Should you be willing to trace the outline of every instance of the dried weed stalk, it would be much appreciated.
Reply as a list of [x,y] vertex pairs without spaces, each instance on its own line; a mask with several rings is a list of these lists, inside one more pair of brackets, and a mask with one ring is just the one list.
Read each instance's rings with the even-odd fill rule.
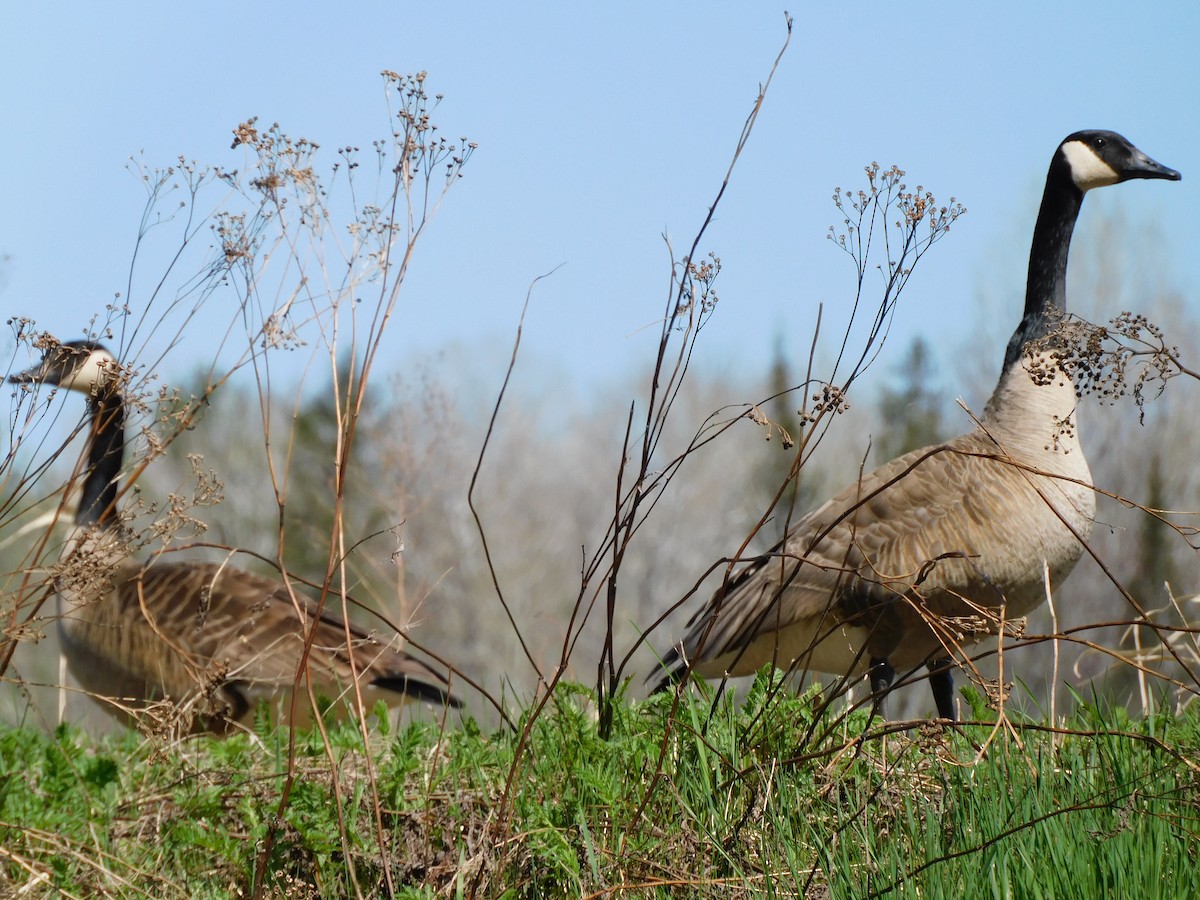
[[[213,393],[239,370],[251,369],[258,385],[264,445],[280,523],[275,565],[291,590],[283,536],[291,478],[309,475],[290,471],[295,433],[279,439],[272,431],[284,402],[272,389],[276,355],[310,348],[309,366],[324,358],[332,376],[336,431],[329,455],[332,465],[332,524],[317,605],[335,602],[347,623],[354,617],[345,562],[352,548],[345,539],[345,487],[368,385],[418,241],[477,147],[472,141],[447,139],[432,118],[442,96],[428,93],[425,72],[407,76],[382,72],[388,116],[387,135],[364,153],[354,146],[337,147],[331,163],[324,163],[319,143],[290,135],[277,123],[263,129],[253,117],[234,128],[233,147],[245,153],[244,169],[200,165],[183,159],[162,169],[131,160],[130,169],[146,190],[147,200],[124,292],[86,324],[86,336],[106,342],[122,362],[123,395],[136,422],[120,500],[130,550],[170,551],[203,532],[196,508],[221,501],[222,481],[198,456],[189,460],[191,477],[161,502],[143,500],[138,493],[139,476],[185,431],[195,426]],[[21,392],[10,425],[11,448],[0,464],[0,530],[8,536],[49,510],[53,522],[69,523],[72,486],[81,479],[81,464],[61,486],[46,490],[58,459],[87,425],[82,418],[47,460],[44,447],[61,405],[51,402],[54,391]],[[58,579],[103,577],[101,572],[71,572],[56,563],[59,540],[47,527],[0,580],[0,606],[5,636],[0,648],[0,675],[8,668],[17,639],[43,633],[43,606]],[[159,384],[156,374],[172,350],[186,340],[212,347],[213,360],[198,391]],[[52,343],[31,318],[9,320],[19,346],[34,352]],[[367,772],[375,838],[383,851],[385,828],[372,774]],[[286,808],[297,773],[293,732],[279,814]],[[179,719],[171,709],[155,709],[145,724],[155,734]],[[262,892],[273,838],[263,848],[254,888]],[[361,695],[353,697],[365,737],[368,710]],[[297,667],[295,685],[307,684],[304,658]],[[336,769],[336,753],[325,743],[330,771]],[[88,560],[77,556],[63,565],[87,568]],[[343,821],[342,838],[347,852],[352,842]]]

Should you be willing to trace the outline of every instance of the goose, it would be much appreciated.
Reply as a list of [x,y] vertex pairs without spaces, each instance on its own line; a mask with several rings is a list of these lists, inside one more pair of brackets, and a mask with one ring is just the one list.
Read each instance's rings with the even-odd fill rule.
[[[462,703],[449,692],[447,679],[424,662],[327,613],[317,614],[315,602],[296,592],[299,612],[285,583],[224,564],[190,561],[156,561],[146,566],[131,558],[121,534],[117,510],[118,480],[125,453],[126,402],[122,389],[122,370],[113,354],[92,340],[51,345],[40,364],[7,380],[15,383],[51,385],[87,394],[90,429],[82,491],[55,583],[60,641],[68,668],[77,682],[116,717],[132,725],[133,713],[165,698],[191,713],[191,730],[221,734],[252,724],[258,704],[287,710],[303,651],[306,627],[315,631],[306,670],[315,693],[334,700],[353,690],[356,673],[367,709],[381,698],[392,707],[411,699],[459,707]],[[305,696],[297,698],[297,725],[311,718],[311,705]]]
[[946,442],[912,451],[884,464],[796,522],[777,545],[736,572],[690,620],[683,640],[663,656],[660,692],[692,673],[707,679],[751,674],[767,664],[847,676],[868,675],[877,713],[899,670],[911,674],[926,665],[939,717],[954,720],[953,651],[995,632],[1001,620],[1022,617],[1044,601],[1046,567],[1053,585],[1061,583],[1079,559],[1093,524],[1095,502],[1090,473],[1073,423],[1077,400],[1074,385],[1053,359],[1054,332],[1066,311],[1066,269],[1072,234],[1086,191],[1134,179],[1180,180],[1181,174],[1152,160],[1123,137],[1111,131],[1091,130],[1069,134],[1054,151],[1032,240],[1024,314],[1007,345],[1000,378],[975,429]]

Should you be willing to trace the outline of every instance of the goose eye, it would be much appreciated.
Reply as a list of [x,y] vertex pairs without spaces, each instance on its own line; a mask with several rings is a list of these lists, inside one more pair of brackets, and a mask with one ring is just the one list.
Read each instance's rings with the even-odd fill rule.
[[1097,137],[1094,142],[1094,146],[1098,149],[1105,147],[1107,143],[1106,139],[1102,137]]

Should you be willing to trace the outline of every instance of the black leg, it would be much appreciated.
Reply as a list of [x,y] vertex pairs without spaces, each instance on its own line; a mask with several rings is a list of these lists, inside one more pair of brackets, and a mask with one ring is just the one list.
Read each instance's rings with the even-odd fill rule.
[[869,675],[872,693],[874,698],[872,713],[884,718],[884,698],[889,691],[895,676],[895,671],[891,664],[885,659],[873,657],[870,661]]
[[954,696],[953,662],[949,659],[933,660],[926,665],[930,672],[929,681],[940,719],[955,721]]

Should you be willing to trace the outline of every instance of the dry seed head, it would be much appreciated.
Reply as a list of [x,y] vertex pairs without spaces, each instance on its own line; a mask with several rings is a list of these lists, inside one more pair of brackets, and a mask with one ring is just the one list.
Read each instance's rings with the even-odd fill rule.
[[234,149],[241,144],[247,144],[252,146],[256,146],[259,139],[259,135],[255,125],[257,121],[257,117],[253,117],[239,125],[233,130],[234,138],[230,149]]
[[[1050,334],[1034,342],[1027,349],[1027,355],[1042,354],[1053,359],[1055,367],[1071,379],[1079,396],[1091,395],[1103,403],[1112,403],[1131,394],[1139,410],[1139,418],[1144,419],[1146,401],[1162,394],[1167,381],[1181,373],[1178,348],[1167,344],[1163,330],[1142,315],[1125,311],[1116,316],[1105,326],[1098,326],[1074,317],[1065,317]],[[1049,376],[1044,372],[1038,372],[1043,381]]]

